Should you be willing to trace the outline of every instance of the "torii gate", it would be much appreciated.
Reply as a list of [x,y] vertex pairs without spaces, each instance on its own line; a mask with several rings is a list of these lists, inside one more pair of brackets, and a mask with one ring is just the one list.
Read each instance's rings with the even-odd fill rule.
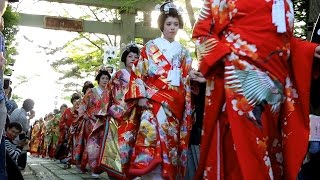
[[[161,35],[160,31],[156,29],[150,27],[150,24],[146,25],[145,23],[146,22],[150,22],[150,19],[147,19],[143,22],[135,23],[136,12],[140,10],[144,12],[151,12],[154,7],[156,6],[157,2],[151,0],[149,1],[140,1],[135,3],[130,11],[131,12],[121,12],[121,19],[119,22],[115,22],[111,23],[107,22],[90,21],[77,19],[66,18],[49,16],[41,15],[36,15],[26,14],[20,13],[20,20],[19,25],[24,26],[28,26],[44,28],[51,29],[71,31],[81,32],[98,33],[112,35],[117,35],[121,36],[121,43],[127,44],[128,43],[134,41],[135,38],[151,39]],[[123,7],[120,0],[39,0],[42,1],[64,3],[80,5],[84,5],[117,9]],[[146,15],[145,18],[148,18]]]
[[307,39],[310,39],[311,38],[311,34],[314,26],[314,24],[316,21],[320,12],[320,1],[318,0],[310,0],[309,3],[309,12],[307,27],[308,25]]

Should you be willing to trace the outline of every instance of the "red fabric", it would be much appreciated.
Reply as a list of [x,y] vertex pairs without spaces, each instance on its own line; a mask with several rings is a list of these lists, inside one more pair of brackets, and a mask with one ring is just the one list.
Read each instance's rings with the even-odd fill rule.
[[[90,157],[88,157],[88,151],[91,150],[87,147],[89,138],[95,124],[99,118],[96,116],[100,114],[100,110],[102,106],[101,99],[101,95],[99,95],[97,90],[96,88],[92,88],[87,92],[78,108],[78,123],[77,130],[75,133],[75,140],[74,138],[75,147],[73,147],[73,154],[74,158],[73,158],[78,166],[80,166],[80,169],[85,172]],[[93,173],[100,170],[92,169]]]
[[292,123],[290,127],[282,127],[288,129],[289,132],[291,128],[295,130],[291,135],[291,138],[287,139],[284,148],[284,158],[289,160],[285,162],[285,167],[284,171],[286,179],[296,179],[299,170],[304,157],[302,156],[306,153],[308,145],[309,135],[309,129],[310,91],[310,85],[312,76],[312,69],[314,53],[314,50],[317,45],[312,43],[300,41],[299,39],[293,38],[291,42],[291,64],[290,64],[292,72],[291,72],[296,84],[297,91],[299,92],[300,110],[295,112],[296,115],[290,119]]
[[188,79],[188,74],[191,67],[192,60],[188,52],[182,47],[181,52],[176,52],[179,59],[179,67],[181,71],[180,86],[171,85],[169,81],[168,74],[172,68],[170,64],[170,59],[167,60],[154,41],[149,41],[141,51],[141,57],[132,69],[130,77],[129,89],[125,96],[126,102],[136,102],[141,98],[147,98],[149,110],[144,111],[137,117],[140,121],[135,142],[133,148],[133,152],[130,161],[129,174],[133,176],[140,176],[148,174],[157,167],[161,167],[161,174],[164,179],[175,179],[184,175],[186,170],[188,142],[191,128],[191,108],[190,83]]
[[[152,55],[147,55],[146,51],[147,51],[145,46],[141,51],[141,57],[146,59],[150,56],[152,56],[156,62],[166,61],[168,63],[161,68],[165,73],[160,75],[156,75],[151,77],[147,77],[143,76],[141,78],[146,84],[150,84],[152,86],[146,88],[146,92],[147,93],[143,94],[138,86],[135,82],[130,84],[128,93],[126,93],[125,97],[127,101],[131,99],[142,98],[144,97],[147,98],[147,94],[150,89],[157,89],[157,93],[153,94],[152,96],[148,98],[156,102],[161,103],[166,100],[171,111],[176,115],[178,119],[182,118],[184,110],[183,108],[185,103],[185,92],[175,90],[178,88],[184,88],[184,85],[181,83],[180,87],[171,88],[168,82],[163,80],[163,76],[166,76],[171,68],[170,63],[166,59],[164,55],[160,51],[157,46],[151,45],[151,51]],[[182,64],[183,70],[188,69],[186,64]],[[172,99],[166,99],[168,95],[176,98]],[[134,74],[130,78],[135,79],[138,77]],[[183,76],[187,76],[188,72],[183,72]],[[157,56],[157,59],[154,57]]]
[[71,112],[70,108],[67,108],[63,113],[60,119],[59,123],[59,127],[60,131],[58,143],[59,144],[63,143],[63,142],[65,139],[65,137],[67,133],[67,128],[66,130],[67,125],[67,123],[66,125],[68,115],[66,114],[70,113],[71,113]]
[[[245,0],[231,1],[233,0],[219,1],[205,0],[199,19],[194,28],[193,37],[196,42],[198,58],[201,62],[200,70],[207,78],[207,84],[203,132],[200,151],[200,161],[197,173],[196,179],[244,179],[248,180],[281,179],[296,179],[307,149],[309,130],[309,105],[310,85],[314,51],[316,45],[306,42],[302,42],[292,37],[292,29],[289,22],[293,19],[287,19],[287,32],[280,34],[272,23],[271,11],[273,1],[266,1],[254,0],[249,3]],[[280,83],[283,88],[283,94],[284,98],[279,112],[272,112],[270,104],[264,104],[261,113],[261,126],[257,120],[258,115],[252,114],[259,104],[250,104],[247,92],[241,94],[242,86],[236,91],[233,85],[237,82],[231,82],[230,78],[235,78],[233,70],[242,71],[257,71],[267,74],[271,81]],[[287,1],[285,1],[287,17],[293,14]],[[250,90],[262,88],[258,86],[252,86]]]

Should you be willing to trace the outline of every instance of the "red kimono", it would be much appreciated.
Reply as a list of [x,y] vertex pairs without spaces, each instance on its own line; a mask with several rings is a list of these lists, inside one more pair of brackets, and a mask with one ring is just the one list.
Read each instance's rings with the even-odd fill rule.
[[[141,98],[147,98],[149,105],[148,110],[144,110],[139,118],[140,122],[130,161],[129,174],[133,176],[139,176],[150,175],[154,170],[157,175],[161,174],[162,178],[167,179],[175,179],[183,177],[186,169],[188,143],[191,126],[191,105],[189,73],[191,67],[192,59],[187,50],[177,42],[169,42],[162,38],[158,38],[148,42],[142,50],[140,59],[133,68],[130,76],[129,89],[125,97],[127,102],[136,102]],[[177,78],[171,76],[175,73]]]
[[[101,99],[102,95],[102,91],[103,90],[98,87],[89,90],[83,98],[78,110],[78,115],[79,115],[78,119],[79,123],[75,137],[74,158],[78,166],[79,164],[82,171],[86,171],[86,167],[88,163],[90,157],[88,157],[88,151],[91,148],[87,146],[87,144],[89,139],[89,135],[91,134],[95,124],[99,118],[98,117],[97,115],[100,115]],[[101,171],[96,168],[92,168],[92,172],[94,173],[98,173]]]
[[39,147],[41,144],[41,126],[40,121],[36,121],[33,126],[32,128],[31,137],[31,141],[29,147],[30,145],[30,153],[33,155],[38,155],[39,151]]
[[60,134],[58,142],[59,146],[60,145],[66,142],[67,144],[68,142],[68,146],[69,150],[67,152],[66,150],[65,154],[61,157],[58,158],[62,159],[68,156],[68,153],[69,151],[72,147],[72,136],[70,133],[70,128],[72,124],[76,119],[77,117],[77,113],[71,108],[67,108],[62,115],[59,122]]
[[277,29],[272,22],[272,0],[206,0],[204,4],[193,32],[196,43],[197,52],[200,62],[200,70],[207,79],[206,95],[203,131],[200,153],[200,161],[197,173],[197,179],[243,179],[250,180],[281,179],[295,180],[307,150],[309,131],[309,93],[315,44],[299,41],[293,37],[293,9],[291,0],[284,0],[285,6],[285,16],[287,28],[285,33],[277,33]]
[[[103,94],[103,101],[102,104],[105,106],[101,108],[105,115],[107,119],[100,119],[96,124],[92,133],[90,137],[95,137],[93,138],[100,139],[105,138],[105,141],[101,148],[101,145],[96,143],[96,147],[101,149],[101,156],[100,167],[107,172],[109,176],[116,175],[119,180],[121,178],[126,179],[128,176],[128,170],[130,163],[130,156],[132,151],[132,147],[135,141],[137,131],[139,124],[139,119],[131,118],[135,116],[136,111],[131,108],[131,104],[125,102],[125,94],[127,93],[130,79],[130,73],[126,69],[122,69],[117,71],[110,80],[106,87],[106,89]],[[106,137],[104,137],[104,133],[106,125],[106,121],[108,121],[108,133]],[[121,175],[114,173],[114,170],[118,170],[118,168],[121,173]],[[110,126],[114,126],[115,132],[110,131],[114,128]],[[99,142],[97,141],[89,141],[92,142]],[[112,148],[115,146],[117,148]]]

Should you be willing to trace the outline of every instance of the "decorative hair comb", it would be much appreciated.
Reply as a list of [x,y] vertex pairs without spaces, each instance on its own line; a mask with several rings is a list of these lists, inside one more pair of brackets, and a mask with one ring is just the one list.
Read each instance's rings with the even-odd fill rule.
[[130,48],[134,47],[140,49],[138,45],[136,43],[132,42],[128,43],[127,45],[123,43],[121,46],[121,49],[125,49],[123,50],[126,51],[130,52]]
[[159,4],[155,6],[155,10],[157,10],[166,14],[169,14],[171,8],[172,9],[176,9],[179,15],[182,15],[184,12],[183,8],[180,6],[175,5],[173,2],[173,0],[169,0],[164,3],[160,5],[161,4]]
[[101,66],[96,70],[95,75],[96,76],[103,71],[107,71],[107,66],[101,65],[103,66]]

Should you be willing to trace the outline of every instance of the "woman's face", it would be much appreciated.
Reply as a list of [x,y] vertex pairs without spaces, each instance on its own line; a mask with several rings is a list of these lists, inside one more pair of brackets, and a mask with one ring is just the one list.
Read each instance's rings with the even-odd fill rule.
[[179,27],[179,22],[178,18],[174,17],[170,17],[170,16],[165,20],[164,25],[163,34],[164,38],[171,42],[173,42],[178,31],[180,26]]
[[125,67],[126,65],[126,67],[131,69],[134,61],[138,59],[139,58],[138,54],[134,53],[135,52],[131,52],[127,55],[126,60]]
[[99,82],[99,86],[103,88],[105,87],[109,80],[109,77],[106,75],[102,75],[100,78]]
[[62,106],[60,109],[61,114],[63,114],[63,113],[67,108],[68,107]]
[[81,99],[76,99],[78,100],[73,101],[73,107],[74,109],[78,109],[80,105],[81,101]]
[[54,119],[54,116],[51,112],[48,116],[48,120],[50,120]]

